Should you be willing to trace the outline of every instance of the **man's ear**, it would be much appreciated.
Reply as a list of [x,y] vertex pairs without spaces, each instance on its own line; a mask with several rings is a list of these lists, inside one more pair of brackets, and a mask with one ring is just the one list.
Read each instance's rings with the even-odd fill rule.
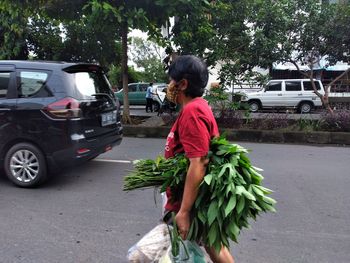
[[184,90],[187,89],[188,85],[188,80],[186,79],[182,79],[179,84],[179,88],[180,90]]

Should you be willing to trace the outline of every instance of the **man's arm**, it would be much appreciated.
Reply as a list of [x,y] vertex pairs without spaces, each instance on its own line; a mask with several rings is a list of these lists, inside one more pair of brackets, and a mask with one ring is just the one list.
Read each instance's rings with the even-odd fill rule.
[[194,158],[190,158],[190,163],[188,171],[186,177],[183,196],[180,209],[175,218],[181,237],[185,239],[189,230],[190,224],[190,212],[195,201],[197,197],[198,193],[199,186],[203,179],[205,175],[206,171],[206,167],[208,163],[208,159],[205,157],[198,157]]

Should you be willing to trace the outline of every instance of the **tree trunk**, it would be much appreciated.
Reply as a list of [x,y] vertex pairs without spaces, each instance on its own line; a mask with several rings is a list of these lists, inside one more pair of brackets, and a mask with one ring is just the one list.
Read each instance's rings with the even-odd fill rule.
[[311,69],[309,73],[306,73],[302,72],[296,62],[291,60],[290,62],[294,64],[300,74],[305,76],[309,78],[311,82],[313,89],[315,93],[320,99],[324,108],[332,115],[334,114],[334,112],[329,103],[329,90],[328,88],[329,86],[324,87],[325,94],[324,95],[320,93],[317,89],[316,85],[314,81],[313,68],[311,64],[310,69]]
[[344,76],[350,72],[350,68],[349,68],[341,74],[325,87],[324,86],[325,91],[325,95],[321,98],[323,104],[326,109],[333,115],[334,113],[333,109],[330,107],[329,100],[329,93],[331,86],[339,80]]
[[121,65],[122,76],[123,98],[123,113],[122,120],[124,124],[131,124],[132,122],[131,118],[130,117],[130,112],[128,96],[128,74],[127,59],[128,61],[127,52],[127,44],[128,24],[126,18],[124,18],[122,22],[121,31],[122,48]]

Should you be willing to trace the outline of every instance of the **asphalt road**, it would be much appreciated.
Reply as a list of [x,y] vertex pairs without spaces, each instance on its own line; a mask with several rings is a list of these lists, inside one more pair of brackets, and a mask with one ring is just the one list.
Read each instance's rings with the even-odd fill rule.
[[[0,263],[23,262],[32,263],[108,262],[123,263],[128,249],[144,234],[157,224],[161,213],[159,196],[151,189],[141,191],[125,192],[121,190],[123,177],[132,167],[130,161],[141,158],[154,158],[162,152],[165,139],[124,138],[122,144],[111,151],[84,165],[67,170],[56,176],[48,183],[37,189],[22,189],[14,186],[4,178],[0,176]],[[254,165],[264,168],[264,185],[275,190],[273,197],[278,201],[276,214],[266,214],[258,218],[257,222],[251,222],[251,229],[242,231],[238,244],[232,244],[232,252],[235,256],[237,263],[282,263],[288,262],[312,263],[317,262],[350,263],[350,196],[349,192],[350,180],[349,171],[350,149],[343,147],[324,147],[293,145],[261,144],[241,143],[246,147],[254,151],[249,155]]]

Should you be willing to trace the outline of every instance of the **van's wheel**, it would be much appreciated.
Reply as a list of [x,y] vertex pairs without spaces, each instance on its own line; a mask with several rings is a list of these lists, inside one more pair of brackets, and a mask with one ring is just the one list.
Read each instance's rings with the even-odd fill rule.
[[299,106],[299,112],[302,113],[310,113],[313,107],[313,105],[309,102],[301,102]]
[[250,101],[249,104],[249,108],[251,112],[255,112],[259,111],[259,110],[261,107],[260,103],[257,101]]
[[153,102],[153,110],[154,112],[158,112],[160,108],[160,104],[158,102],[154,101]]
[[5,173],[10,180],[15,184],[21,187],[31,187],[36,186],[44,182],[47,178],[47,170],[45,158],[42,152],[35,146],[29,143],[18,143],[11,147],[5,156],[5,160],[4,165]]

